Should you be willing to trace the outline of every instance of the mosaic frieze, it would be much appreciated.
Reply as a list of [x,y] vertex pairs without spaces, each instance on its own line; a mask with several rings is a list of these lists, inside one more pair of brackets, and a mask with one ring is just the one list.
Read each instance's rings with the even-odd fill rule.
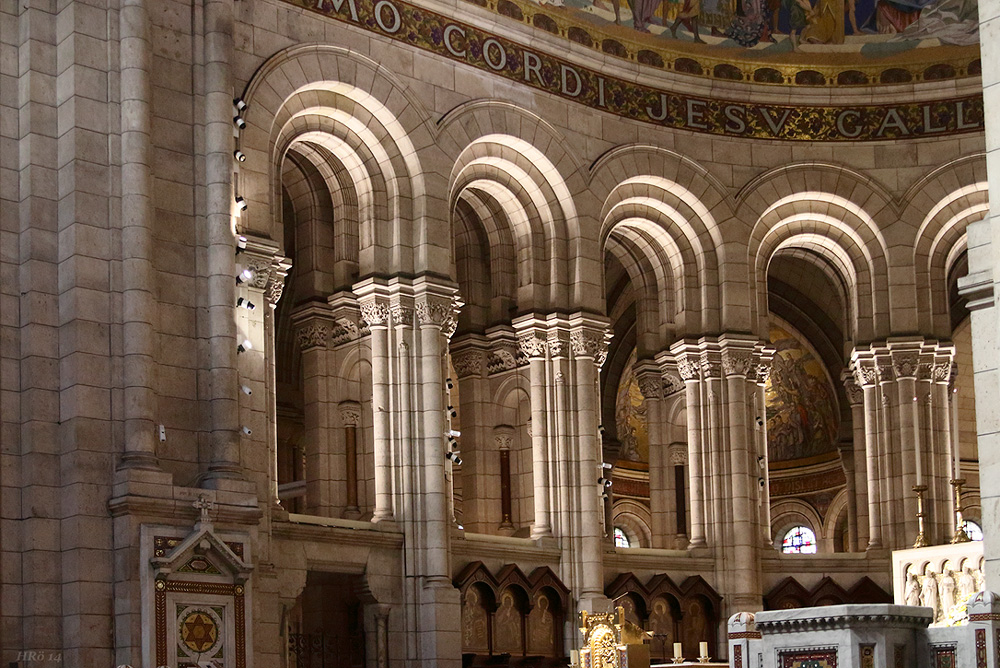
[[741,99],[706,99],[645,86],[576,65],[539,49],[500,36],[399,0],[284,0],[289,3],[479,69],[621,117],[665,127],[722,136],[803,141],[872,141],[978,132],[983,128],[982,95],[975,95],[924,102],[881,105],[834,106],[761,104]]

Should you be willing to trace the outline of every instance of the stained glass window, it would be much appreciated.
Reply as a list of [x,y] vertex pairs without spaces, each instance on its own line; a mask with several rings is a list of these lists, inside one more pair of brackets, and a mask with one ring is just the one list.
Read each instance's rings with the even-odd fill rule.
[[816,538],[814,532],[809,528],[805,526],[795,526],[785,533],[782,543],[782,552],[787,554],[792,553],[812,554],[817,552]]
[[966,533],[972,541],[983,541],[983,532],[979,524],[971,520],[965,520],[963,524]]
[[614,527],[614,539],[616,547],[629,548],[630,546],[630,542],[627,536],[624,532],[622,528],[618,527]]

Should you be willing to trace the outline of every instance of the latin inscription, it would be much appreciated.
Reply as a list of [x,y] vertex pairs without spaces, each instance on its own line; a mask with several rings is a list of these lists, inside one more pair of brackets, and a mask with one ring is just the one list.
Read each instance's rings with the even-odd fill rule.
[[284,0],[294,4],[439,55],[619,116],[672,128],[725,136],[804,141],[874,141],[975,132],[983,129],[983,103],[981,95],[906,104],[858,106],[780,106],[694,97],[648,87],[573,65],[557,57],[398,0]]

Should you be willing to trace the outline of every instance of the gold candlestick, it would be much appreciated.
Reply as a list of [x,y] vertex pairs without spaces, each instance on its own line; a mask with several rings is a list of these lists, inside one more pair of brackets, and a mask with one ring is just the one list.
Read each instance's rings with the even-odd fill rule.
[[964,520],[962,508],[961,497],[962,486],[966,483],[965,479],[950,479],[950,483],[955,488],[955,504],[956,526],[955,532],[950,542],[953,544],[958,543],[970,542],[970,538],[964,528]]
[[912,488],[917,495],[917,508],[918,534],[913,546],[915,548],[927,547],[928,543],[925,537],[924,528],[923,494],[928,489],[926,485],[917,485]]

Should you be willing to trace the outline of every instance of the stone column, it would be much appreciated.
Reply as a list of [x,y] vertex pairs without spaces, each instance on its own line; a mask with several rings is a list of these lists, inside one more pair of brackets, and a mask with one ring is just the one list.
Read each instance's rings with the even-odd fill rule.
[[[676,360],[677,370],[685,385],[686,416],[688,444],[688,472],[690,483],[690,535],[689,550],[706,546],[705,474],[703,464],[703,434],[701,400],[702,395],[699,353],[692,342],[683,341],[671,346],[671,353]],[[662,358],[658,358],[662,365]]]
[[357,519],[361,517],[358,498],[358,451],[357,447],[358,439],[358,431],[361,420],[361,406],[355,401],[342,401],[339,405],[339,412],[344,432],[345,454],[345,495],[346,506],[342,516],[348,519]]
[[518,344],[522,352],[529,360],[529,368],[532,435],[532,470],[534,493],[534,519],[531,530],[531,537],[536,540],[552,536],[551,497],[549,467],[550,457],[548,437],[548,406],[546,353],[547,349],[544,322],[540,322],[532,316],[514,321],[514,325],[518,333]]
[[246,251],[242,254],[239,294],[261,308],[240,314],[241,325],[248,330],[255,330],[258,326],[262,327],[264,344],[259,357],[263,362],[261,373],[257,374],[255,365],[246,366],[241,381],[240,403],[243,421],[259,428],[260,435],[254,435],[255,440],[266,442],[269,451],[268,472],[270,504],[274,507],[279,507],[277,475],[277,411],[275,365],[275,310],[283,292],[285,280],[291,267],[291,262],[278,254],[278,245],[269,239],[248,236]]
[[[995,306],[996,283],[1000,280],[1000,209],[1000,104],[996,98],[1000,87],[1000,46],[996,39],[982,39],[980,47],[983,70],[985,140],[987,148],[986,161],[992,211],[986,220],[967,226],[968,241],[969,275],[959,279],[960,294],[967,298],[972,321],[974,378],[977,401],[977,433],[980,453],[1000,451],[1000,412],[988,402],[990,397],[995,397],[1000,383],[1000,348],[996,344],[996,337],[1000,324]],[[1000,580],[1000,532],[988,531],[985,536],[984,550],[986,558],[985,580],[995,587]],[[1000,527],[1000,487],[983,485],[980,492],[984,526],[992,528]],[[980,35],[995,35],[1000,27],[1000,0],[983,0],[979,3]],[[1000,459],[980,457],[980,480],[1000,480]]]
[[498,454],[500,486],[500,519],[499,528],[502,533],[508,534],[513,533],[514,526],[512,522],[512,489],[510,455],[510,451],[513,440],[513,427],[506,425],[494,427],[494,444]]
[[492,439],[487,418],[492,401],[485,363],[488,343],[482,335],[464,335],[449,346],[452,364],[456,376],[453,380],[459,387],[460,414],[463,418],[459,440],[462,460],[463,517],[462,524],[467,532],[488,533],[497,526],[489,527],[492,510],[490,500],[490,467],[488,457],[492,454],[488,446]]
[[156,368],[154,324],[157,314],[154,279],[152,226],[154,221],[150,107],[152,96],[149,77],[151,47],[149,41],[149,19],[145,0],[123,0],[120,9],[120,49],[121,169],[122,333],[125,449],[121,462],[122,468],[160,470],[156,454],[155,417],[156,404],[155,381]]
[[313,305],[299,311],[293,315],[298,343],[300,347],[303,384],[305,472],[306,482],[305,513],[330,516],[333,505],[331,482],[330,444],[331,428],[330,419],[333,414],[333,406],[329,405],[328,389],[327,346],[333,322],[328,307]]
[[599,429],[600,402],[598,394],[598,373],[607,356],[607,319],[574,313],[568,320],[573,359],[575,382],[572,388],[575,395],[575,424],[572,432],[578,441],[575,456],[578,465],[581,553],[582,570],[580,588],[581,606],[585,601],[588,609],[593,610],[595,601],[604,600],[604,590],[602,555],[602,487],[597,483],[603,472],[603,460]]
[[908,347],[898,351],[890,348],[893,369],[896,380],[896,409],[898,413],[898,437],[903,489],[904,541],[912,543],[917,537],[917,500],[912,488],[917,485],[925,485],[927,481],[925,456],[920,445],[919,412],[919,399],[916,392],[916,376],[919,356]]
[[663,376],[658,364],[649,360],[642,360],[635,365],[634,374],[644,398],[649,436],[649,477],[652,547],[657,548],[673,547],[674,527],[671,523],[671,519],[676,513],[674,506],[675,497],[673,467],[669,464],[668,453],[667,431],[662,419],[663,397]]
[[864,391],[851,372],[846,369],[842,377],[848,402],[851,407],[853,444],[851,455],[853,462],[854,497],[856,532],[855,540],[851,545],[852,551],[863,551],[868,544],[870,535],[869,513],[869,478],[866,446],[865,399]]
[[757,464],[757,474],[760,480],[758,487],[759,527],[761,546],[767,549],[773,549],[770,506],[768,438],[766,424],[765,388],[770,374],[772,363],[776,350],[773,346],[762,344],[755,350],[756,368],[756,376],[754,380],[752,410],[756,448],[753,458]]
[[747,409],[747,380],[756,383],[755,340],[734,336],[723,335],[720,339],[725,396],[724,403],[726,410],[726,439],[722,442],[729,457],[729,483],[728,494],[731,507],[731,542],[726,563],[733,585],[729,604],[733,610],[758,610],[761,605],[759,519],[758,480],[767,480],[758,474],[756,455],[752,453],[751,444],[753,433]]
[[390,438],[390,421],[389,338],[388,332],[389,306],[388,292],[384,284],[373,279],[367,279],[354,286],[354,292],[358,297],[362,318],[370,329],[372,378],[373,426],[373,444],[375,456],[374,484],[375,488],[375,505],[372,522],[392,521],[394,517],[392,472],[393,460]]

